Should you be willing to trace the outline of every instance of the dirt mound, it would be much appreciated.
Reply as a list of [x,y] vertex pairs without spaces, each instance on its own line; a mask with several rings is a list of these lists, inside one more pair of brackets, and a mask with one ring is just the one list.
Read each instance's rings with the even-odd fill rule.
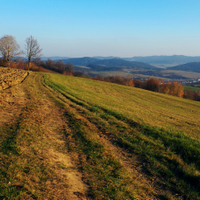
[[23,70],[8,68],[6,68],[0,67],[0,90],[6,89],[7,88],[18,84],[22,82],[28,74],[29,73]]

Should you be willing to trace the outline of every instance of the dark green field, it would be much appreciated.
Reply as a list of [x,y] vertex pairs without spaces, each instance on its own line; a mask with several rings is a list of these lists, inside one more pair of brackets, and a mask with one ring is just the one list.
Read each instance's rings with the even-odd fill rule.
[[186,90],[190,90],[194,92],[196,91],[200,91],[200,87],[188,86],[184,86],[185,91]]

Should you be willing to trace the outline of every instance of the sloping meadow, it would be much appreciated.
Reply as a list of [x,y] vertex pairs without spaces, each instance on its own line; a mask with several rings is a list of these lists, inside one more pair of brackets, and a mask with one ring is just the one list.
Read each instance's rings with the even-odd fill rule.
[[[69,143],[69,148],[73,151],[78,151],[87,158],[83,164],[83,169],[86,179],[91,188],[91,194],[93,198],[99,199],[131,199],[135,197],[140,199],[144,198],[140,194],[146,194],[147,199],[149,194],[153,199],[200,199],[200,127],[199,129],[200,121],[199,115],[200,111],[200,103],[198,102],[135,88],[81,78],[52,74],[44,76],[44,84],[59,95],[54,99],[60,107],[67,110],[65,116],[68,121],[72,131],[70,138],[73,138],[73,148]],[[138,182],[133,181],[134,177],[133,172],[128,171],[126,167],[117,155],[112,160],[113,150],[116,148],[131,158],[139,157],[141,170],[137,170],[137,165],[133,160],[130,164],[132,171],[138,171],[148,180],[152,188],[143,186]],[[105,145],[109,143],[111,150],[107,151]]]

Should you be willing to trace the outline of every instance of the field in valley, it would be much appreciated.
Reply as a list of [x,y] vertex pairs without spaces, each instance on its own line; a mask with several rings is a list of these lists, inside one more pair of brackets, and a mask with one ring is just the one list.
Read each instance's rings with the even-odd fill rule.
[[0,145],[0,199],[127,199],[200,199],[200,125],[200,102],[185,99],[125,86],[83,78],[79,78],[54,74],[32,73],[20,84],[0,92]]
[[89,75],[90,73],[93,77],[94,75],[98,76],[102,76],[105,77],[110,76],[114,76],[129,77],[135,79],[142,79],[142,80],[150,78],[156,78],[161,79],[165,81],[174,81],[178,80],[179,81],[183,81],[192,80],[200,78],[200,73],[192,72],[188,71],[170,70],[171,69],[155,70],[147,69],[143,70],[125,69],[121,70],[99,71],[89,71]]
[[200,87],[198,86],[199,87],[191,86],[184,86],[185,91],[186,90],[190,90],[194,92],[196,91],[200,91]]

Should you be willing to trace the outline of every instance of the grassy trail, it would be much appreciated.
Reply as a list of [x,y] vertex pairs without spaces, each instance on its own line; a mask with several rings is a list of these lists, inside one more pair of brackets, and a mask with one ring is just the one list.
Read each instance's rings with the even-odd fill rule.
[[[178,98],[122,86],[85,79],[49,74],[31,73],[27,79],[21,84],[5,91],[0,94],[4,103],[0,108],[5,117],[0,117],[0,142],[1,146],[0,153],[0,199],[119,199],[200,199],[200,160],[199,121],[198,114],[200,110],[199,102],[187,101]],[[186,109],[189,104],[190,110]]]
[[0,132],[0,142],[1,146],[0,151],[0,199],[80,199],[79,197],[86,200],[88,187],[82,180],[82,173],[78,170],[79,166],[76,159],[79,156],[75,153],[68,153],[66,146],[66,140],[65,135],[69,130],[67,123],[63,120],[62,111],[48,98],[48,92],[42,84],[42,74],[31,73],[27,79],[21,84],[7,90],[2,93],[4,105],[1,106],[2,111],[10,114],[7,116],[1,116],[0,121],[1,125]]

